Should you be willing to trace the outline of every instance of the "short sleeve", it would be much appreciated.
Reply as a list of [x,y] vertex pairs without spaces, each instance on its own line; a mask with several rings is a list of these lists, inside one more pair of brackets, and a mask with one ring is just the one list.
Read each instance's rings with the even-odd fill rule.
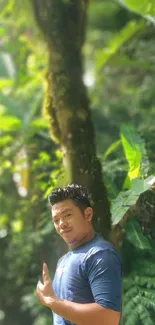
[[104,307],[117,311],[121,311],[122,286],[122,269],[120,256],[116,252],[112,250],[107,249],[92,253],[86,261],[85,268],[90,286],[95,302],[99,304]]

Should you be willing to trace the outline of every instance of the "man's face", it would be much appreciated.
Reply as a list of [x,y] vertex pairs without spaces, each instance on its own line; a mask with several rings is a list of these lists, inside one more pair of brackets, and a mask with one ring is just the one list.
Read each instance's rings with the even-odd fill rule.
[[92,213],[92,208],[88,207],[82,212],[78,206],[76,206],[72,200],[64,200],[53,205],[51,209],[52,213],[52,217],[56,231],[62,237],[66,243],[71,245],[72,243],[77,242],[77,243],[84,239],[85,237],[89,232],[92,226],[91,227],[91,222],[93,211]]

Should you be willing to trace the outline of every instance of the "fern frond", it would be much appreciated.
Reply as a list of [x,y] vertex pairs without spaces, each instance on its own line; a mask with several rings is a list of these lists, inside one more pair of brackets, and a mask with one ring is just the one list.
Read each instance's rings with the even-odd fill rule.
[[[154,324],[153,320],[155,311],[155,289],[154,260],[148,263],[144,258],[143,265],[141,260],[140,263],[136,263],[137,269],[135,268],[124,280],[124,287],[123,306],[122,321],[122,325],[152,325]],[[139,268],[141,263],[141,268]]]
[[150,288],[149,289],[145,289],[144,293],[145,297],[146,297],[154,301],[155,303],[155,290]]
[[124,290],[125,292],[129,290],[131,290],[129,289],[135,285],[135,281],[133,276],[132,275],[128,275],[130,276],[124,278],[123,282],[124,286]]
[[154,288],[155,290],[155,276],[154,278],[150,278],[148,279],[147,288]]
[[137,286],[135,287],[146,288],[153,288],[151,289],[155,288],[155,277],[151,277],[148,275],[149,276],[137,275],[133,276],[133,274],[131,275],[126,278],[124,278],[124,291],[125,293],[129,291],[132,288],[130,287],[134,287]]
[[124,300],[122,301],[124,301],[124,305],[126,305],[130,299],[131,299],[139,294],[139,290],[137,286],[134,286],[126,292],[124,296]]
[[138,313],[139,313],[139,317],[141,321],[142,324],[144,325],[148,324],[146,325],[154,325],[154,321],[151,319],[150,314],[146,308],[143,308],[142,304],[141,306],[141,301],[140,303],[137,307]]
[[139,319],[139,315],[135,309],[132,313],[130,313],[126,319],[126,321],[123,317],[123,321],[122,325],[136,325]]
[[139,297],[137,296],[134,297],[133,295],[132,299],[128,300],[125,304],[122,305],[124,305],[123,308],[123,317],[127,318],[131,313],[132,312],[133,314],[136,310],[136,306],[139,301]]
[[135,284],[141,287],[141,286],[144,287],[146,286],[148,288],[155,288],[155,278],[153,278],[148,276],[144,276],[140,275],[142,276],[137,275],[139,276],[135,276]]
[[146,308],[152,308],[155,312],[155,299],[154,301],[152,300],[148,297],[142,297],[143,302],[143,306],[144,304]]

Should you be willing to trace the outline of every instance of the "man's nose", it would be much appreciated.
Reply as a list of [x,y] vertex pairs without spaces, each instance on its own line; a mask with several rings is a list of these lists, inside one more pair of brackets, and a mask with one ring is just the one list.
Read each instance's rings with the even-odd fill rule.
[[59,226],[61,227],[65,227],[67,223],[65,220],[61,219],[60,218]]

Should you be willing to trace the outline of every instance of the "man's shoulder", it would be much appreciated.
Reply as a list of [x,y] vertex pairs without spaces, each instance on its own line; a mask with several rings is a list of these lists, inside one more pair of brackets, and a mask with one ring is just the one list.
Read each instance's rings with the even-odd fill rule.
[[121,258],[119,254],[116,250],[113,244],[105,239],[99,235],[97,235],[95,240],[89,248],[85,255],[85,262],[90,260],[94,260],[96,258],[103,258],[108,256],[110,258],[116,258],[121,264]]
[[87,253],[88,255],[90,254],[94,254],[100,251],[110,250],[112,251],[116,251],[114,245],[110,242],[106,240],[101,236],[99,234],[95,234],[97,235],[95,236],[94,241],[91,242],[88,248],[89,248]]

